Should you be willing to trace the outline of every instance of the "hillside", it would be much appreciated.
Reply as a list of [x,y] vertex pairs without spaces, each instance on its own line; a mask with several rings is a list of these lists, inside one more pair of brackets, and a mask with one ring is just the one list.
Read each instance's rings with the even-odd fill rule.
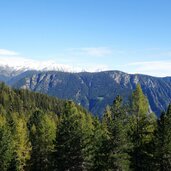
[[111,104],[113,100],[118,94],[123,96],[125,102],[129,99],[132,92],[135,88],[138,82],[140,83],[145,94],[148,97],[151,109],[158,115],[159,115],[161,111],[166,110],[167,106],[171,100],[171,78],[167,77],[165,78],[161,78],[143,75],[134,75],[125,73],[118,71],[109,71],[92,73],[84,72],[78,73],[74,73],[55,71],[41,71],[43,72],[35,71],[24,71],[19,74],[12,76],[6,77],[5,80],[0,77],[1,80],[6,82],[9,85],[16,88],[21,88],[43,93],[63,99],[70,99],[74,100],[78,104],[80,104],[91,112],[97,115],[101,116],[107,104]]
[[[48,112],[53,113],[53,114],[58,116],[64,113],[66,104],[69,101],[65,100],[57,99],[56,97],[52,97],[47,95],[36,92],[32,92],[28,90],[20,89],[12,89],[4,84],[5,83],[0,83],[0,113],[3,114],[4,108],[6,112],[13,113],[25,113],[25,115],[31,115],[29,114],[36,112],[34,111],[40,110],[44,112]],[[85,109],[80,106],[76,104],[73,105],[78,109],[78,110],[87,114],[89,113],[85,110]]]
[[68,124],[76,123],[79,119],[79,123],[83,125],[83,120],[87,124],[92,123],[93,117],[81,107],[75,104],[71,101],[60,100],[56,98],[45,95],[27,90],[14,90],[8,87],[2,82],[0,85],[0,170],[4,171],[9,170],[19,171],[30,170],[55,170],[54,161],[56,164],[55,157],[52,161],[52,155],[54,155],[55,145],[57,135],[59,132],[57,131],[58,125],[63,120],[62,117],[72,117],[73,120],[66,125],[64,125],[64,129],[69,129],[67,139],[72,140],[69,136],[74,136]]
[[[0,86],[0,170],[5,171],[9,170],[20,171],[56,171],[71,170],[71,171],[96,170],[169,170],[170,166],[170,155],[171,119],[171,103],[166,111],[158,119],[154,113],[149,112],[149,105],[147,97],[143,93],[140,84],[138,84],[132,94],[132,100],[129,106],[124,104],[120,95],[114,99],[113,104],[107,107],[101,119],[94,117],[72,101],[67,101],[61,100],[38,93],[27,90],[14,90],[1,83]],[[162,166],[165,161],[166,165]]]

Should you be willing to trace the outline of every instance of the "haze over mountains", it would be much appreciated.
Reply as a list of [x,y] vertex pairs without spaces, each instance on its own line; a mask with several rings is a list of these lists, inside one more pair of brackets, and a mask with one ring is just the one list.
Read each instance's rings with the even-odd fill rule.
[[20,88],[29,89],[29,90],[43,93],[60,98],[65,99],[71,99],[73,100],[87,109],[91,112],[96,115],[101,115],[107,105],[112,103],[114,98],[119,94],[119,95],[123,96],[124,100],[128,101],[130,97],[132,92],[135,88],[138,82],[140,83],[144,92],[148,98],[152,111],[159,115],[161,111],[165,110],[171,101],[171,78],[169,77],[159,78],[145,75],[129,74],[119,71],[104,71],[91,73],[87,72],[81,72],[75,73],[59,71],[41,71],[31,70],[28,68],[19,69],[14,67],[5,66],[1,65],[0,70],[0,80],[15,88]]

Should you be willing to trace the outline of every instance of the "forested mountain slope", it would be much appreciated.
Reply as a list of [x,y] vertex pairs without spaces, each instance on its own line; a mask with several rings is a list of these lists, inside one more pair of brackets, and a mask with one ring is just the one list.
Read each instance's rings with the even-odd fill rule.
[[100,120],[84,110],[83,108],[70,101],[59,100],[53,97],[25,90],[14,90],[6,86],[2,83],[0,86],[0,170],[5,171],[83,171],[85,170],[90,171],[103,170],[101,171],[117,170],[126,171],[149,170],[151,171],[170,170],[171,164],[171,105],[169,105],[168,110],[162,113],[159,118],[149,111],[148,98],[144,95],[139,83],[131,95],[131,101],[129,105],[124,104],[121,96],[117,96],[114,100],[112,104],[107,106]]
[[[56,138],[56,134],[58,134],[57,127],[59,122],[61,122],[62,118],[68,114],[68,117],[73,117],[72,122],[65,125],[63,125],[65,130],[69,129],[68,136],[69,140],[72,140],[72,129],[69,125],[78,121],[82,128],[84,124],[92,123],[93,116],[81,107],[75,104],[71,101],[60,100],[54,97],[50,97],[39,93],[31,92],[28,90],[14,90],[8,87],[2,82],[0,85],[0,170],[5,171],[9,170],[12,171],[35,170],[37,171],[42,170],[55,170],[54,168],[56,164],[54,164],[53,156]],[[72,116],[73,112],[76,116],[74,117]],[[84,118],[80,121],[79,119]],[[59,132],[62,133],[62,130]]]

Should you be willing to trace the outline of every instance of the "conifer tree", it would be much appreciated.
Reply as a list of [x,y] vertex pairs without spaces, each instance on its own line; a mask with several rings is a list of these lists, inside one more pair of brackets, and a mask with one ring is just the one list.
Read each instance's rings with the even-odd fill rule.
[[129,170],[129,163],[130,165],[129,156],[129,150],[131,146],[131,144],[128,138],[128,136],[127,131],[128,119],[125,108],[123,107],[122,100],[120,96],[117,96],[113,103],[114,104],[110,107],[111,108],[107,107],[103,120],[103,123],[105,120],[108,131],[109,136],[108,145],[109,146],[108,151],[108,166],[107,166],[109,170]]
[[132,141],[133,145],[133,150],[131,154],[132,160],[132,167],[136,170],[146,170],[153,157],[150,146],[154,136],[153,134],[156,127],[156,119],[154,115],[154,114],[149,112],[149,106],[148,101],[145,95],[144,95],[140,85],[138,84],[135,91],[133,92],[132,97],[131,115],[130,118],[130,137]]
[[12,136],[10,128],[5,117],[6,116],[0,115],[0,170],[5,171],[9,170],[11,161],[12,161],[13,157],[14,149],[13,136]]
[[167,112],[163,112],[158,120],[158,124],[156,136],[155,142],[156,146],[155,145],[156,153],[156,170],[166,171],[170,171],[171,169],[171,103],[168,107]]
[[84,113],[78,110],[72,101],[69,101],[66,105],[64,114],[61,115],[57,131],[56,146],[55,159],[56,169],[59,170],[70,170],[72,171],[83,170],[90,166],[91,165],[89,162],[91,157],[87,152],[91,149],[87,146],[89,145],[88,135],[87,137],[88,132],[92,129],[87,130],[89,127],[89,121],[91,121],[91,118],[88,122],[87,118]]
[[110,126],[111,137],[110,146],[111,144],[110,162],[111,168],[109,169],[118,170],[129,170],[130,161],[130,157],[128,153],[130,149],[131,145],[130,141],[129,141],[127,132],[128,130],[128,119],[126,111],[124,107],[123,108],[122,100],[120,96],[117,96],[113,103],[113,104],[111,108],[112,118],[112,122]]
[[39,111],[35,111],[30,119],[29,124],[30,135],[32,147],[31,160],[31,170],[42,171],[40,170],[46,171],[47,169],[47,171],[52,169],[52,155],[54,148],[54,143],[56,136],[56,121],[55,123],[56,118],[51,114],[46,114],[38,110]]
[[13,118],[14,126],[13,124],[14,144],[14,152],[15,156],[14,157],[16,170],[18,171],[22,171],[24,170],[29,159],[30,159],[31,145],[29,141],[29,137],[28,133],[27,124],[23,116],[20,115],[16,113],[13,113]]
[[98,118],[95,118],[93,122],[94,127],[93,134],[93,141],[92,139],[93,145],[94,155],[92,159],[93,163],[91,170],[96,171],[100,171],[107,170],[108,166],[109,154],[109,134],[106,123],[106,120],[103,121],[103,123],[100,122]]

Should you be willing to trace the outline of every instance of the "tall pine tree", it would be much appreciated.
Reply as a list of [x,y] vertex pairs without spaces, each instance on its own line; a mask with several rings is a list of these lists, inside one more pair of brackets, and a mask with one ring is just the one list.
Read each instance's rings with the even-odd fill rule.
[[155,145],[156,153],[156,170],[166,171],[170,171],[171,169],[171,103],[168,107],[167,112],[163,112],[158,120],[158,125],[157,129],[155,142],[156,146]]
[[129,141],[127,132],[128,128],[128,119],[126,111],[122,103],[122,98],[119,96],[117,96],[113,103],[114,104],[110,107],[107,107],[105,114],[103,118],[103,124],[105,124],[107,128],[108,132],[109,138],[107,142],[108,148],[107,150],[108,162],[107,166],[108,170],[129,170],[130,160],[129,152],[131,145],[130,141]]
[[[66,102],[65,113],[61,115],[57,131],[56,145],[55,160],[56,170],[63,171],[67,170],[74,171],[79,171],[87,169],[91,164],[90,165],[91,152],[89,155],[88,151],[91,150],[91,147],[88,147],[90,142],[88,139],[90,137],[91,131],[91,121],[92,123],[91,118],[87,118],[86,114],[81,111],[78,110],[72,101]],[[90,130],[90,135],[89,133]]]
[[132,160],[131,165],[132,163],[132,168],[134,168],[134,170],[145,170],[151,166],[149,165],[153,159],[153,153],[151,150],[151,143],[153,140],[153,134],[156,127],[156,119],[154,114],[149,112],[149,106],[148,101],[141,88],[140,84],[138,84],[135,90],[132,95],[131,115],[130,118],[130,137],[132,141],[133,145],[133,149],[131,154]]
[[12,114],[14,125],[13,125],[14,143],[14,152],[15,156],[14,157],[16,170],[19,171],[23,171],[25,168],[27,163],[30,158],[31,146],[31,144],[29,140],[29,136],[27,126],[26,120],[25,120],[24,116],[20,115],[17,113],[13,113],[13,116]]
[[35,111],[29,121],[29,126],[31,142],[32,146],[31,161],[31,170],[40,171],[48,171],[52,169],[52,155],[54,148],[54,143],[56,136],[56,124],[55,120],[57,120],[57,118],[50,113],[46,114],[39,110]]

